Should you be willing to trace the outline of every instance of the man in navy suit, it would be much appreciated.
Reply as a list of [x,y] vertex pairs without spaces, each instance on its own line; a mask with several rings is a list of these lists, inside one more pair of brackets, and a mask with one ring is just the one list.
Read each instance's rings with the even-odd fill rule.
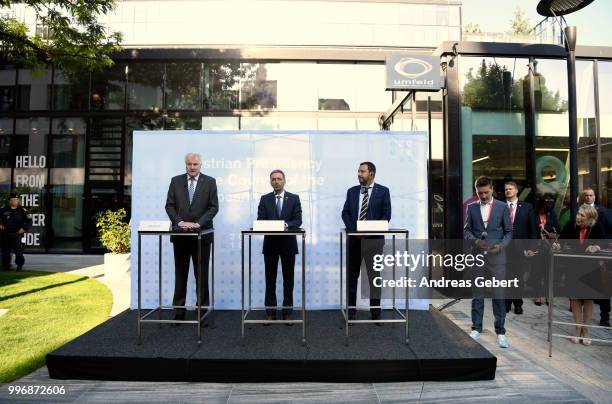
[[[276,320],[276,308],[277,304],[276,291],[276,285],[279,257],[281,262],[283,277],[283,307],[282,312],[283,320],[289,320],[292,312],[293,298],[295,255],[299,253],[296,236],[265,236],[263,246],[266,284],[265,301],[267,320]],[[274,191],[262,196],[259,203],[257,220],[284,220],[285,229],[298,229],[302,223],[302,211],[299,196],[285,191],[285,176],[282,170],[273,170],[270,175],[270,183]]]
[[[389,188],[374,182],[376,167],[372,162],[364,162],[359,165],[358,172],[358,178],[360,185],[348,189],[345,203],[342,212],[342,218],[347,231],[356,231],[358,220],[391,220],[391,202]],[[353,236],[347,238],[348,268],[348,306],[356,306],[356,296],[358,279],[362,260],[365,260],[370,290],[370,306],[380,306],[380,288],[376,288],[373,283],[373,279],[378,275],[373,269],[373,257],[377,254],[382,254],[384,246],[384,236],[359,237]],[[379,319],[381,315],[381,308],[371,308],[371,315],[373,320]],[[355,318],[356,308],[349,308],[348,313],[349,320]],[[369,239],[362,245],[361,240]]]
[[[483,176],[476,179],[475,188],[479,200],[469,205],[464,230],[464,239],[473,243],[477,249],[486,253],[485,264],[486,269],[498,279],[505,279],[506,254],[505,249],[512,239],[512,226],[510,220],[508,205],[504,202],[494,199],[492,195],[493,183],[489,178]],[[503,348],[508,348],[508,342],[505,336],[505,327],[506,304],[503,295],[503,290],[496,287],[492,301],[495,320],[494,324],[499,346]],[[470,335],[474,340],[478,340],[482,331],[482,322],[484,311],[484,301],[482,297],[475,296],[472,300],[472,330]]]
[[[610,239],[612,235],[612,212],[608,209],[602,208],[597,204],[595,203],[596,199],[594,190],[590,186],[583,189],[583,196],[584,204],[596,208],[598,212],[598,223],[606,235],[606,239]],[[600,326],[605,326],[610,327],[610,298],[606,299],[595,299],[594,302],[600,306]]]
[[[181,231],[198,231],[202,229],[209,229],[213,227],[213,219],[219,209],[216,181],[214,178],[201,173],[201,156],[196,153],[188,153],[185,157],[186,173],[178,175],[172,178],[169,187],[165,209],[172,223],[173,229]],[[172,236],[171,240],[174,247],[175,271],[175,287],[173,301],[173,306],[178,306],[175,310],[174,320],[185,320],[185,309],[181,306],[185,306],[186,292],[190,260],[193,260],[195,277],[197,281],[197,238],[193,236]],[[195,283],[202,289],[202,305],[209,305],[208,274],[209,260],[213,238],[212,233],[202,237],[201,244],[201,255],[202,279]]]
[[[512,251],[509,252],[508,259],[508,268],[514,268],[513,272],[516,273],[526,267],[530,262],[525,258],[525,254],[530,257],[534,255],[532,248],[528,242],[518,241],[537,239],[538,235],[536,222],[535,213],[531,204],[519,200],[517,196],[518,194],[518,185],[513,181],[507,181],[504,186],[504,190],[509,211],[512,228],[512,238],[514,241],[512,245]],[[506,299],[506,312],[510,312],[512,304],[514,304],[514,312],[517,314],[523,314],[523,300],[520,298],[516,299]]]

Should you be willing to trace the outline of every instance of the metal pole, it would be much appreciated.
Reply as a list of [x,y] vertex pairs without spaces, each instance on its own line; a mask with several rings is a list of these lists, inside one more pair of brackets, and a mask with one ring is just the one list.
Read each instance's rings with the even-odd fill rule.
[[[408,320],[409,304],[409,287],[406,287],[405,290],[405,343],[408,344],[409,342],[409,324]],[[405,235],[405,246],[407,253],[409,250],[409,236],[408,231]],[[406,267],[406,277],[408,280],[409,276],[409,271],[407,265]]]
[[201,343],[201,336],[202,332],[201,321],[201,308],[202,300],[201,302],[202,286],[203,281],[202,274],[202,258],[201,243],[202,239],[200,230],[198,231],[197,242],[197,267],[198,275],[196,284],[197,300],[197,325],[198,345],[202,344]]
[[306,345],[306,321],[305,312],[306,314],[305,307],[306,294],[305,285],[305,259],[306,255],[305,244],[305,232],[302,235],[302,343]]
[[248,268],[249,272],[248,274],[249,278],[248,283],[248,290],[249,300],[248,311],[251,311],[252,305],[251,291],[252,283],[252,258],[251,245],[252,237],[250,233],[248,236],[249,240],[248,247]]
[[[395,288],[396,287],[392,288],[392,303],[393,313],[395,313],[396,304],[396,297]],[[396,243],[395,245],[396,237],[394,233],[392,236],[392,249],[393,247],[392,253],[395,254],[396,250]],[[393,269],[393,279],[395,282],[396,278],[396,260],[394,260]],[[382,289],[381,291],[381,313],[382,311]]]
[[[159,284],[158,288],[158,319],[161,320],[162,316],[162,237],[161,233],[158,237],[158,255],[158,280]],[[158,325],[161,327],[161,324]]]
[[244,277],[245,273],[244,260],[244,233],[241,233],[241,270],[242,268],[241,275],[241,289],[242,291],[241,295],[242,299],[241,298],[242,303],[241,310],[241,335],[244,339],[244,318],[245,296],[245,286]]
[[141,345],[142,341],[141,340],[141,250],[142,252],[141,243],[141,234],[139,231],[138,236],[138,292],[137,290],[138,300],[137,314],[138,320],[138,345]]
[[578,207],[578,161],[577,138],[577,114],[576,91],[576,61],[575,57],[576,37],[576,27],[565,27],[567,56],[568,86],[568,109],[569,127],[570,179],[571,219],[574,220]]
[[549,353],[549,357],[552,357],[552,345],[553,341],[552,332],[552,328],[554,305],[554,289],[553,285],[554,267],[554,261],[555,259],[554,254],[551,253],[550,257],[548,287],[549,285],[548,296],[549,303],[548,312],[548,331]]

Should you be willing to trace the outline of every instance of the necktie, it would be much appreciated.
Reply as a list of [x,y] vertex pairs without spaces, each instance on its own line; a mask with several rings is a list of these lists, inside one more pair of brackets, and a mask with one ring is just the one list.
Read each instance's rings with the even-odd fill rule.
[[188,190],[189,196],[189,202],[191,203],[193,199],[195,188],[195,177],[190,177],[189,182],[189,186]]
[[368,206],[369,198],[368,189],[371,187],[363,187],[361,188],[361,192],[363,195],[362,204],[361,209],[359,215],[359,219],[357,220],[366,220]]
[[276,208],[275,208],[277,219],[280,219],[281,217],[282,206],[281,199],[281,195],[277,195],[276,198]]
[[514,204],[515,203],[510,203],[510,214],[511,224],[515,223],[514,222],[515,212],[516,208]]

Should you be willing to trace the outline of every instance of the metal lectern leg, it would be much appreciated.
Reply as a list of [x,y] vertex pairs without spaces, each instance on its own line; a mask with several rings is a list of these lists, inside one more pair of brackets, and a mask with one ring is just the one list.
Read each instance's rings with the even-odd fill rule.
[[198,345],[200,345],[202,341],[201,314],[201,307],[202,301],[201,302],[202,287],[202,266],[201,257],[202,259],[201,243],[202,239],[201,234],[198,234],[197,239],[197,249],[198,269],[197,267],[198,274],[196,286],[197,298],[197,325]]
[[211,274],[211,295],[209,305],[210,306],[209,310],[209,314],[210,320],[209,327],[214,330],[215,326],[214,321],[215,316],[213,314],[214,310],[215,294],[215,248],[214,233],[213,238],[211,245],[211,256],[212,260],[211,265],[212,265]]
[[244,253],[244,234],[241,234],[241,291],[242,289],[241,298],[242,303],[241,308],[241,336],[244,340],[245,331],[244,322],[245,300],[245,276]]
[[553,342],[552,329],[554,306],[554,287],[553,283],[554,269],[554,262],[555,258],[553,254],[551,254],[550,258],[548,278],[548,298],[549,302],[548,313],[548,331],[549,353],[549,357],[552,357],[552,348]]
[[[409,313],[409,288],[410,287],[406,286],[405,291],[405,343],[409,345],[409,321],[408,317]],[[406,233],[405,244],[405,246],[407,253],[409,249],[409,241],[408,236]],[[409,274],[408,267],[406,267],[406,279],[409,279]]]
[[305,285],[306,280],[305,277],[305,258],[306,254],[305,245],[305,233],[302,236],[302,344],[305,345],[306,343],[306,317],[305,302],[306,298]]
[[[161,233],[158,237],[158,319],[161,320],[162,318],[162,237]],[[157,327],[161,328],[162,324],[160,323]]]
[[138,291],[137,289],[138,301],[137,314],[138,322],[137,326],[138,332],[138,345],[142,345],[141,332],[141,252],[142,250],[141,245],[142,245],[141,240],[141,235],[139,232],[138,237]]

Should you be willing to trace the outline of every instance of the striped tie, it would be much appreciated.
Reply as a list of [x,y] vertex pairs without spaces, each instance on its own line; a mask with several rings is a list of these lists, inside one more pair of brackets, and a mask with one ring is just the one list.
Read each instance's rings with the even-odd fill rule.
[[363,195],[363,197],[361,209],[359,215],[359,220],[366,220],[369,198],[368,189],[371,187],[362,187],[361,192]]

